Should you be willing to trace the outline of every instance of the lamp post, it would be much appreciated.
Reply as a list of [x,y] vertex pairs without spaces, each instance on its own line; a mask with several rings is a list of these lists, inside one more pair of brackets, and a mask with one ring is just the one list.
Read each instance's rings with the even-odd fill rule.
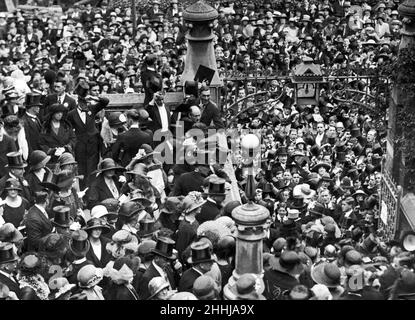
[[[235,269],[232,276],[223,290],[225,299],[228,300],[236,300],[237,298],[230,289],[241,276],[246,273],[256,274],[259,285],[258,294],[264,292],[263,273],[263,239],[265,236],[266,222],[270,215],[269,210],[263,206],[254,203],[255,191],[255,184],[253,172],[253,160],[249,169],[245,192],[248,199],[248,203],[236,207],[232,212],[232,216],[235,221],[237,226],[236,243],[236,260]],[[252,159],[255,151],[260,145],[260,140],[255,134],[248,134],[242,138],[241,144],[243,149],[248,152],[248,156]]]

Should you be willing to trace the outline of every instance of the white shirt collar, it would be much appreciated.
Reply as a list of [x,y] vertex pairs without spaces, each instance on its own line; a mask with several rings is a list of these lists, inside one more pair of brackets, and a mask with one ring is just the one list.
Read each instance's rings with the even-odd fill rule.
[[34,119],[37,119],[37,116],[33,115],[28,112],[25,113],[30,117]]
[[73,261],[73,264],[80,264],[86,261],[87,260],[85,256],[84,258]]
[[34,205],[45,215],[47,219],[49,219],[48,215],[44,208],[40,206],[37,204]]
[[152,263],[155,268],[159,273],[162,277],[166,277],[167,276],[164,270],[157,265],[153,260]]

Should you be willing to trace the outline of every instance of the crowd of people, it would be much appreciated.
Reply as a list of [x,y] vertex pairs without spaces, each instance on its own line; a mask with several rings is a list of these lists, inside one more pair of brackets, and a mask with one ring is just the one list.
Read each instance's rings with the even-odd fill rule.
[[[265,1],[211,1],[219,15],[213,22],[214,48],[220,78],[233,77],[222,89],[220,107],[213,101],[207,83],[188,82],[184,87],[181,80],[187,54],[186,24],[183,20],[183,8],[177,0],[163,1],[153,0],[146,10],[138,7],[135,31],[130,6],[118,7],[104,1],[65,8],[63,14],[20,11],[0,14],[0,85],[2,89],[0,129],[0,300],[221,300],[231,296],[239,300],[379,300],[412,299],[415,295],[414,256],[393,239],[381,220],[379,202],[386,134],[361,107],[363,96],[356,96],[360,103],[336,100],[330,87],[322,86],[318,105],[297,105],[291,88],[279,80],[241,82],[256,76],[287,76],[306,56],[322,67],[328,75],[359,75],[391,62],[397,54],[402,26],[397,9],[400,1],[289,0]],[[231,212],[249,201],[269,209],[262,246],[264,291],[258,293],[258,276],[246,272],[233,281],[238,229]],[[211,128],[258,134],[260,141],[260,153],[256,159],[247,162],[244,153],[235,150],[242,137],[228,137],[226,146],[210,133]],[[144,106],[108,112],[108,93],[144,93]],[[165,93],[184,90],[184,101],[172,111],[164,102]],[[256,90],[255,84],[270,92],[257,107],[255,99],[246,99],[245,105],[234,103]],[[353,81],[355,89],[377,95],[379,88],[363,81]],[[232,115],[239,114],[232,125],[227,117],[230,105],[237,106]],[[219,158],[224,151],[227,162],[205,161]],[[194,138],[197,132],[203,132],[203,145]],[[253,190],[250,168],[256,166]],[[156,138],[171,132],[171,140]]]

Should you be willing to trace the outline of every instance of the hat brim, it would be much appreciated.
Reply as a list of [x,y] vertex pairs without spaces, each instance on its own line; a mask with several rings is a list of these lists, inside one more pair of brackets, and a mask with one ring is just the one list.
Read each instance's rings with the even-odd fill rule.
[[13,190],[22,191],[22,188],[18,187],[8,187],[4,189],[6,190],[10,191],[8,190]]
[[87,231],[95,229],[102,229],[102,233],[106,234],[107,233],[111,231],[109,230],[111,230],[109,226],[105,225],[100,225],[102,226],[95,225],[97,226],[91,226],[83,228],[86,232]]
[[[82,256],[86,254],[89,251],[90,247],[90,243],[87,239],[86,245],[86,248],[84,250],[80,251],[74,250],[72,247],[72,238],[69,243],[69,248],[70,252],[76,256]],[[96,282],[98,283],[101,281]]]
[[51,223],[56,226],[64,228],[69,228],[70,226],[74,221],[74,220],[71,216],[69,219],[70,222],[67,224],[62,224],[56,223],[54,218],[50,219]]
[[98,173],[98,174],[108,171],[112,170],[117,171],[126,171],[126,169],[120,166],[116,166],[112,167],[101,169],[96,170],[91,173],[91,174]]
[[6,164],[5,167],[13,169],[21,169],[27,167],[27,165],[28,164],[24,163],[20,165],[12,165]]
[[13,258],[1,261],[0,260],[0,265],[3,264],[11,262],[16,261],[20,258],[19,257],[13,253]]
[[37,170],[41,168],[45,167],[46,164],[50,161],[51,157],[52,156],[46,156],[46,158],[42,160],[42,161],[37,164],[33,166],[30,166],[30,170],[32,171],[33,170]]
[[60,190],[60,189],[56,184],[49,182],[40,182],[39,185],[54,192],[59,192]]
[[168,282],[167,284],[166,282],[164,285],[159,288],[151,295],[147,298],[147,300],[151,300],[153,298],[164,289],[168,288],[169,286]]
[[156,249],[152,249],[151,252],[155,254],[170,260],[174,260],[178,258],[177,257],[173,252],[171,256],[167,256],[165,253],[160,251]]
[[189,263],[191,264],[195,264],[209,262],[213,262],[216,261],[212,258],[208,258],[204,259],[193,260],[191,256],[188,260]]

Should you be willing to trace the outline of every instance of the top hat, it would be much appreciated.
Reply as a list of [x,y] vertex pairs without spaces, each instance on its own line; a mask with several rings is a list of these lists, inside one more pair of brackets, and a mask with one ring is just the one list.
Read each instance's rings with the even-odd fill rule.
[[0,245],[0,264],[2,264],[15,261],[18,260],[18,256],[14,254],[14,248],[13,244],[6,242],[1,242]]
[[70,208],[67,206],[57,206],[52,209],[53,210],[54,218],[51,219],[52,224],[53,224],[59,227],[68,228],[73,223],[73,219],[70,216]]
[[207,193],[205,194],[210,195],[224,195],[225,193],[225,179],[220,178],[216,176],[211,176],[209,179],[209,189]]
[[23,160],[22,153],[18,151],[14,152],[10,152],[6,154],[7,160],[8,160],[8,164],[5,165],[5,167],[12,168],[24,168],[28,165],[27,164],[23,162]]
[[30,155],[28,160],[30,165],[30,171],[37,170],[45,167],[48,162],[50,161],[51,157],[52,156],[48,156],[44,151],[40,150],[34,150]]
[[140,225],[139,234],[140,238],[142,237],[146,237],[151,236],[158,230],[155,227],[155,220],[151,219],[144,219],[140,220]]
[[175,242],[169,238],[165,237],[158,237],[156,247],[151,251],[155,254],[161,256],[170,260],[174,260],[178,257],[173,253],[173,249]]
[[340,162],[344,162],[347,160],[345,159],[346,153],[344,152],[337,152],[336,155],[335,161]]
[[83,230],[77,230],[72,233],[71,238],[69,244],[69,248],[72,253],[76,256],[84,256],[88,251],[90,247],[90,244],[88,240],[88,234]]
[[40,95],[41,94],[29,92],[31,93],[27,93],[25,99],[25,104],[27,108],[33,107],[36,106],[42,106],[41,100],[42,96]]
[[191,246],[191,251],[192,251],[190,260],[188,261],[192,264],[196,264],[206,262],[212,262],[213,260],[210,253],[210,248],[208,243],[199,241],[200,242],[193,243]]
[[278,148],[276,155],[279,156],[289,155],[288,154],[288,152],[286,147],[285,146],[281,146],[283,147]]
[[301,196],[294,196],[292,201],[290,205],[290,208],[294,209],[303,210],[308,206],[306,205],[308,204],[304,203],[304,198]]
[[361,136],[361,131],[359,127],[355,126],[351,128],[350,131],[352,137],[357,137]]

